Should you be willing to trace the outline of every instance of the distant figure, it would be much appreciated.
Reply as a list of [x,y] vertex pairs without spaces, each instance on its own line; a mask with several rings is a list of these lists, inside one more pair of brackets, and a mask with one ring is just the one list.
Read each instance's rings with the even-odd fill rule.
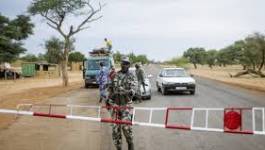
[[99,87],[100,95],[99,103],[101,103],[103,99],[106,100],[107,98],[107,93],[106,88],[107,90],[108,76],[108,71],[106,67],[105,67],[103,62],[100,62],[100,70],[98,75],[97,76],[97,82],[99,83]]
[[107,50],[110,52],[112,49],[112,42],[106,38],[104,39],[106,46]]
[[144,93],[144,94],[146,93],[145,84],[145,75],[144,71],[141,67],[140,64],[136,64],[135,67],[136,68],[135,72],[137,79],[138,83],[137,94],[137,98],[139,102],[142,102],[141,91],[141,87],[143,87]]

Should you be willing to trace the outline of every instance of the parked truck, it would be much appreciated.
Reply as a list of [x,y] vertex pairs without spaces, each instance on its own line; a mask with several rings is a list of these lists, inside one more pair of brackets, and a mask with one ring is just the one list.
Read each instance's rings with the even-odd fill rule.
[[83,78],[85,83],[85,87],[87,88],[91,86],[97,86],[98,84],[96,78],[100,70],[99,62],[103,62],[105,66],[108,70],[109,68],[110,70],[111,66],[114,66],[114,62],[113,55],[112,53],[104,49],[96,49],[91,52],[89,52],[89,56],[83,63],[84,68],[83,69]]

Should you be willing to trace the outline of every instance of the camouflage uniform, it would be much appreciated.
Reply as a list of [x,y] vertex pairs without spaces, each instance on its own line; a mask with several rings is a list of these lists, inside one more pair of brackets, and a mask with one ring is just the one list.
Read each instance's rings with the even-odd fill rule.
[[[125,73],[121,71],[119,71],[116,75],[110,87],[113,91],[111,98],[108,103],[114,107],[117,106],[121,107],[125,107],[127,108],[119,109],[111,109],[110,112],[113,120],[114,119],[118,119],[124,121],[132,121],[132,116],[131,109],[127,107],[131,107],[132,102],[132,98],[135,93],[135,78],[133,74],[129,72]],[[114,143],[114,144],[118,150],[122,149],[122,131],[124,135],[128,144],[129,145],[133,145],[133,138],[132,129],[130,125],[122,124],[113,124],[112,127],[112,135]]]
[[146,93],[145,84],[145,74],[143,69],[141,68],[140,67],[139,64],[135,65],[138,66],[139,66],[138,68],[136,67],[135,73],[137,78],[138,83],[137,86],[137,95],[136,93],[137,98],[139,101],[140,102],[142,101],[141,92],[141,88],[143,88],[144,92],[145,93]]

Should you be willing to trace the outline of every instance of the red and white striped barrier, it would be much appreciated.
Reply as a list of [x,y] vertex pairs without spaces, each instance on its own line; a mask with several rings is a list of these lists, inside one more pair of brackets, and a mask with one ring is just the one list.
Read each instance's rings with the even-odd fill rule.
[[[9,114],[23,115],[56,118],[76,120],[94,121],[96,122],[111,123],[133,125],[164,128],[175,129],[187,130],[204,131],[223,132],[227,133],[246,134],[254,134],[265,135],[265,107],[241,108],[187,108],[175,107],[171,108],[163,107],[156,107],[151,108],[147,107],[118,107],[94,106],[72,105],[41,105],[21,104],[23,105],[18,105],[17,110],[4,109],[0,109],[0,113]],[[115,118],[114,119],[109,117],[105,118],[101,116],[101,112],[105,109],[106,110],[112,109],[118,111],[123,109],[127,109],[131,110],[133,116],[132,121],[126,121]],[[97,114],[96,116],[90,116],[74,115],[74,109],[94,109]],[[42,112],[38,112],[26,111],[20,109],[25,106],[31,108],[35,106],[45,106],[49,108],[47,113]],[[53,107],[64,107],[69,109],[69,115],[64,115],[60,114],[52,113]],[[164,112],[163,123],[154,123],[154,113],[158,112]],[[148,121],[137,121],[138,116],[136,116],[137,112],[141,111],[149,114]],[[216,121],[219,120],[219,127],[212,127],[211,123]],[[179,118],[186,119],[181,121],[183,123],[172,122],[172,120]],[[203,122],[203,125],[195,125],[199,121]],[[203,117],[199,117],[198,113],[199,114],[203,114]],[[212,118],[208,117],[212,115]],[[185,124],[183,122],[189,122]],[[181,115],[178,117],[176,115]]]

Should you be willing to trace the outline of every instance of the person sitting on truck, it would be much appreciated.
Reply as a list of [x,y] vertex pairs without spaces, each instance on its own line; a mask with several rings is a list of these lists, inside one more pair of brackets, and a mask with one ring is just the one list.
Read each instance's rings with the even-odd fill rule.
[[104,102],[107,98],[107,93],[106,88],[107,90],[108,76],[108,69],[105,67],[103,62],[101,62],[99,63],[100,67],[100,70],[98,75],[97,76],[97,81],[99,85],[100,96],[99,103],[101,103],[104,98]]
[[106,38],[104,39],[106,46],[107,50],[110,52],[112,49],[112,42]]

